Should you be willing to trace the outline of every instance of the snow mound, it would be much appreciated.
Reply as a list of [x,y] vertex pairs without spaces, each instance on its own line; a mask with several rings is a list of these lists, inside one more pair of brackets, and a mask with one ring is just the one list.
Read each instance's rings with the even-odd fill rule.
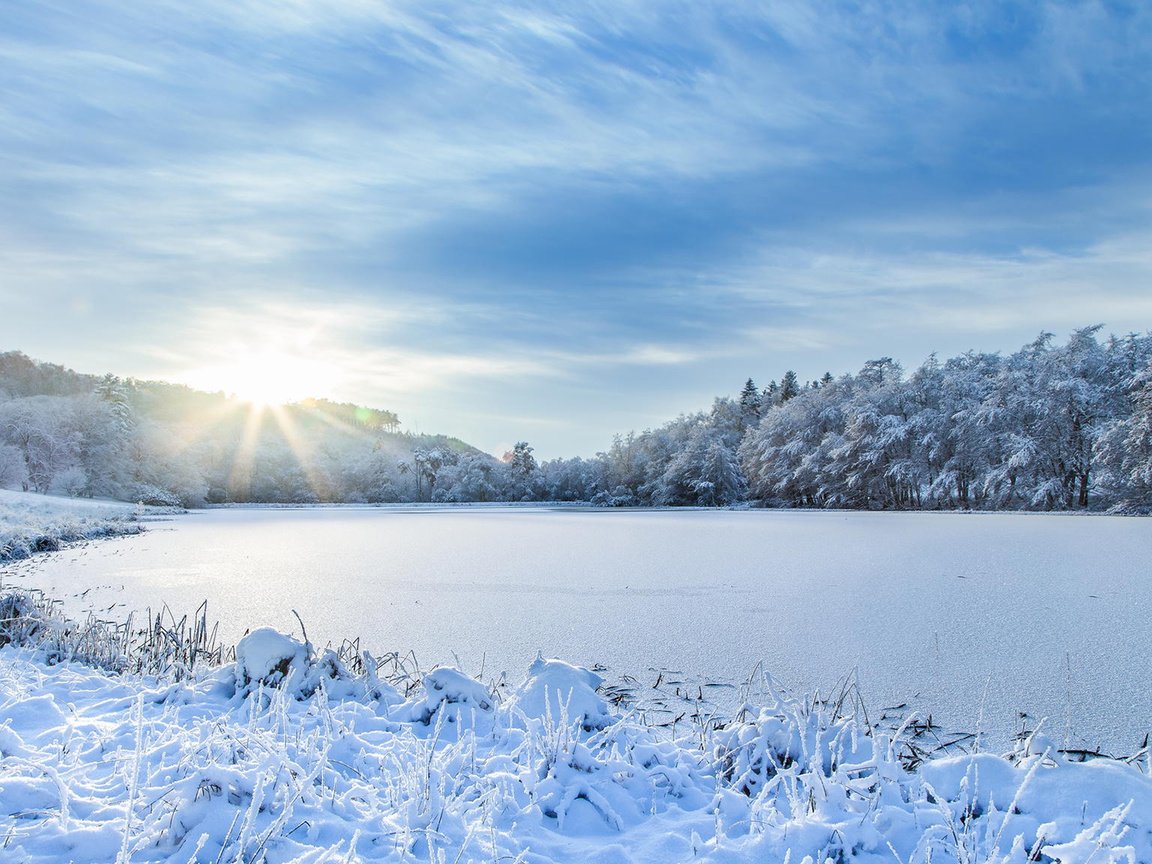
[[262,627],[248,633],[236,646],[236,660],[234,676],[237,692],[245,696],[262,687],[274,688],[298,700],[305,700],[322,690],[327,697],[336,700],[382,701],[391,705],[403,700],[394,687],[378,678],[374,659],[366,651],[363,657],[364,673],[354,674],[334,650],[326,649],[316,657],[310,643],[299,641],[270,627]]
[[548,725],[561,725],[578,724],[583,732],[590,733],[604,729],[615,721],[605,701],[596,691],[603,681],[600,676],[585,668],[572,665],[558,659],[546,659],[539,655],[529,668],[527,678],[514,693],[507,706],[511,722],[515,725],[528,721],[541,721]]
[[849,718],[839,718],[804,703],[785,702],[757,710],[747,718],[715,732],[714,751],[717,774],[726,786],[750,798],[765,794],[776,796],[775,805],[787,811],[792,803],[783,792],[781,784],[774,782],[779,776],[802,772],[814,777],[832,777],[848,765],[874,765],[875,738],[861,735],[858,724]]
[[305,644],[270,627],[260,627],[245,635],[236,645],[236,670],[238,686],[246,691],[257,685],[277,687],[287,684],[296,672],[297,681],[307,669],[309,650]]
[[495,699],[484,685],[460,671],[450,667],[438,667],[424,676],[421,690],[412,698],[397,708],[393,715],[394,719],[436,729],[438,735],[466,729],[490,730],[495,710]]

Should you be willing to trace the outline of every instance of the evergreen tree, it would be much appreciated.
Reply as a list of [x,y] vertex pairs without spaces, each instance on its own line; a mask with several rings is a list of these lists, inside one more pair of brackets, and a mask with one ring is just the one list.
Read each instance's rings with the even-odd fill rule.
[[741,419],[744,427],[749,428],[757,424],[761,416],[761,399],[760,394],[752,378],[748,378],[740,394],[739,401]]
[[800,388],[797,375],[794,371],[788,369],[781,381],[778,397],[778,401],[782,403],[786,402],[800,394]]

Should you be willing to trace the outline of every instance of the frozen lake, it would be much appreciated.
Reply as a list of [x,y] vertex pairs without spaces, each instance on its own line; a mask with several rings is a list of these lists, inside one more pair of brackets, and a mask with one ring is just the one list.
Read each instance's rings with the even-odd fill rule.
[[505,508],[418,509],[334,508],[209,510],[150,525],[144,536],[97,543],[8,568],[6,582],[42,588],[70,602],[70,611],[161,605],[190,612],[206,597],[228,643],[260,623],[299,633],[292,609],[298,610],[316,644],[358,636],[372,651],[413,650],[423,667],[446,661],[490,677],[505,669],[517,681],[538,651],[581,664],[601,663],[646,682],[667,668],[694,680],[744,680],[759,662],[794,691],[826,690],[855,669],[870,708],[908,702],[949,725],[1005,738],[1018,724],[1017,711],[1044,718],[1055,740],[1133,752],[1152,723],[1152,524],[1148,520],[1082,516],[855,513],[808,511],[644,511]]

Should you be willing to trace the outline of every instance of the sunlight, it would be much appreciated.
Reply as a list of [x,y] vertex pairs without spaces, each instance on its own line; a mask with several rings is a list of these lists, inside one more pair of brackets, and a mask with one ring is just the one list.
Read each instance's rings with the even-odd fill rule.
[[282,348],[267,348],[256,351],[236,353],[229,361],[196,370],[184,377],[192,386],[227,393],[259,407],[268,407],[300,401],[311,396],[322,395],[333,383],[333,369],[302,352],[294,353]]
[[308,362],[303,358],[275,352],[263,353],[241,358],[230,368],[227,389],[239,398],[259,406],[269,406],[280,405],[300,400],[314,394],[322,383],[315,380],[315,372]]

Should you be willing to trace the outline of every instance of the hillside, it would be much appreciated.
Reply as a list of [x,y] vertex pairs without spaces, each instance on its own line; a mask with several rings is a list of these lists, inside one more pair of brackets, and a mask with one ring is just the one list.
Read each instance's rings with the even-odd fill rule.
[[464,464],[492,478],[490,497],[498,496],[500,461],[455,437],[403,432],[397,414],[381,409],[315,399],[273,408],[169,383],[80,374],[59,365],[37,362],[17,352],[0,353],[0,487],[47,493],[188,506],[234,502],[376,502],[432,500],[442,468]]

